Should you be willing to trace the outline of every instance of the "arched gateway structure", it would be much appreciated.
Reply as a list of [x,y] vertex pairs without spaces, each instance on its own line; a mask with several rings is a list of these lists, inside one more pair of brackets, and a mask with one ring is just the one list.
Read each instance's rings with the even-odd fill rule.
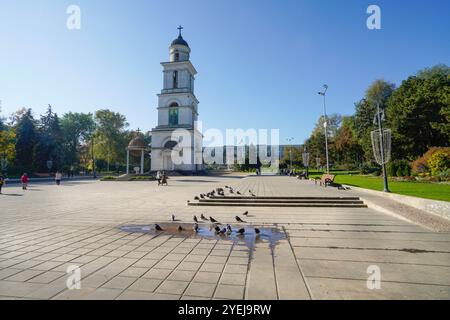
[[[189,59],[191,50],[188,44],[183,38],[181,34],[182,27],[179,27],[179,33],[178,38],[173,41],[169,49],[170,55],[169,62],[165,62],[161,63],[163,67],[164,81],[163,89],[158,96],[158,126],[152,129],[152,138],[151,153],[152,157],[151,166],[151,171],[163,170],[170,171],[174,170],[181,171],[194,172],[203,170],[202,157],[202,136],[195,126],[195,123],[198,119],[198,101],[194,93],[194,86],[195,76],[197,72]],[[171,156],[175,152],[183,159],[183,163],[175,164]],[[184,134],[182,140],[172,134],[178,129],[183,129]]]

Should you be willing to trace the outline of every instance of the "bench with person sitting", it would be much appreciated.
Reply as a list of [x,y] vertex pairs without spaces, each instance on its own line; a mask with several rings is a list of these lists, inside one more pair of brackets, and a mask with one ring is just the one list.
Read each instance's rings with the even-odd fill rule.
[[316,178],[315,181],[316,185],[319,180],[320,186],[324,185],[326,188],[328,185],[332,185],[334,183],[335,175],[327,174],[323,174],[321,178]]

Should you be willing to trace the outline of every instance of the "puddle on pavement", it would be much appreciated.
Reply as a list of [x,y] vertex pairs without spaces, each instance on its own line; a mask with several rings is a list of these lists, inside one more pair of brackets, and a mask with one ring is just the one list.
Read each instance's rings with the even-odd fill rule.
[[[157,223],[164,231],[159,231],[155,229],[155,225],[127,225],[120,227],[120,230],[131,233],[143,233],[155,235],[171,235],[177,237],[203,239],[225,241],[240,245],[246,245],[249,251],[249,256],[251,257],[256,243],[268,243],[273,252],[274,249],[280,240],[286,239],[286,235],[284,231],[276,226],[260,226],[256,225],[252,226],[236,225],[231,225],[232,230],[232,234],[218,234],[215,230],[215,225],[206,223],[200,224],[199,225],[198,233],[193,230],[193,224],[179,223]],[[245,228],[245,233],[240,235],[237,231],[242,228]],[[260,231],[259,235],[255,231],[256,226]],[[179,226],[184,230],[178,231]],[[221,229],[225,227],[224,225],[220,225]]]

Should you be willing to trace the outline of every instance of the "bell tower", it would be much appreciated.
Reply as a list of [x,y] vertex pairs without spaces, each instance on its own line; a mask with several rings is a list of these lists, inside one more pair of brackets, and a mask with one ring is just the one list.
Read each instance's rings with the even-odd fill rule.
[[[178,37],[171,44],[169,48],[169,61],[161,63],[163,70],[163,88],[158,96],[158,124],[152,131],[152,171],[163,170],[170,171],[174,170],[195,172],[204,169],[201,163],[202,141],[202,136],[195,126],[198,116],[198,101],[194,92],[194,83],[197,72],[190,60],[190,56],[191,50],[187,42],[182,38],[182,32],[183,26],[178,27]],[[178,129],[183,129],[184,133],[189,132],[189,137],[178,138],[179,141],[174,141],[173,132]],[[173,152],[178,152],[183,158],[183,163],[179,164],[174,163],[173,158]]]

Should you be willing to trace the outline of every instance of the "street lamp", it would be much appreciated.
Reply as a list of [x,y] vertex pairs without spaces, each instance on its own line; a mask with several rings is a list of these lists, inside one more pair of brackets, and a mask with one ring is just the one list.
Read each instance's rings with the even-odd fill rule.
[[292,170],[292,143],[294,139],[293,137],[285,139],[290,143],[289,155],[290,157],[290,170]]
[[386,163],[389,159],[385,159],[385,152],[384,145],[385,143],[384,138],[384,134],[382,126],[382,120],[380,108],[380,102],[378,101],[376,102],[377,108],[377,120],[378,124],[379,132],[380,157],[382,165],[383,172],[384,188],[384,192],[390,192],[388,185],[387,171],[386,167]]
[[302,159],[304,166],[306,169],[306,178],[310,177],[309,176],[309,165],[310,153],[308,153],[306,147],[302,155]]
[[328,123],[326,111],[326,93],[328,89],[328,85],[324,84],[326,85],[323,85],[324,91],[322,92],[318,92],[318,94],[323,96],[323,101],[324,121],[325,140],[326,154],[326,162],[327,174],[329,174],[329,162],[328,143],[328,136],[327,123]]

